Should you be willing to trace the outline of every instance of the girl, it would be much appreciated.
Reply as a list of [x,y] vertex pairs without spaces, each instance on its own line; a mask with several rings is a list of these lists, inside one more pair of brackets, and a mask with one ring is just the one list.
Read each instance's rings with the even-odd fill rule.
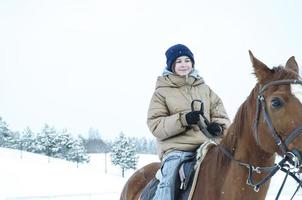
[[149,106],[147,123],[150,130],[156,138],[159,157],[162,162],[160,183],[159,184],[154,199],[165,199],[163,200],[175,199],[175,187],[174,180],[178,173],[178,166],[186,157],[191,156],[194,152],[201,144],[209,139],[202,132],[197,125],[200,119],[200,111],[191,111],[191,102],[194,100],[202,100],[204,109],[204,115],[210,122],[206,128],[209,133],[215,135],[223,135],[230,123],[230,121],[220,98],[215,94],[198,74],[194,67],[195,62],[193,54],[187,46],[181,44],[177,44],[169,48],[166,52],[166,67],[162,75],[158,77],[155,90]]

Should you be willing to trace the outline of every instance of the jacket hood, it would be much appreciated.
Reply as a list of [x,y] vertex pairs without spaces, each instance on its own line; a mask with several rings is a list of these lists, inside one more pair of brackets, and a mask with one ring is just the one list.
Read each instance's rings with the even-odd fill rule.
[[162,87],[175,87],[175,88],[187,85],[195,86],[200,84],[204,84],[204,81],[202,77],[198,75],[198,71],[197,70],[193,68],[193,70],[186,76],[182,77],[175,74],[171,72],[165,68],[161,76],[158,77],[156,85],[156,89]]

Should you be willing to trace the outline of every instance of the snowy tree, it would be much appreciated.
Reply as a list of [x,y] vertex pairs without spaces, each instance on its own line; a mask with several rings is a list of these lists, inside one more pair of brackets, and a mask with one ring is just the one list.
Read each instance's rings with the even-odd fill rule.
[[53,127],[48,126],[50,125],[45,124],[43,128],[41,133],[43,145],[45,148],[45,152],[44,152],[47,156],[51,157],[55,157],[59,150],[59,145],[58,140],[59,136],[55,128]]
[[0,145],[1,147],[16,148],[14,149],[18,148],[18,141],[19,137],[18,133],[15,133],[11,131],[8,127],[8,125],[0,116]]
[[144,137],[138,138],[134,137],[130,140],[135,144],[137,153],[148,154],[156,154],[157,150],[156,149],[156,144],[155,139],[148,139]]
[[9,131],[8,126],[6,122],[0,117],[0,146],[3,147],[5,146],[7,141],[10,134],[10,129]]
[[122,177],[124,177],[124,174],[125,170],[130,169],[136,169],[137,164],[138,160],[138,156],[136,154],[136,150],[135,146],[131,141],[129,138],[125,137],[126,136],[122,133],[120,133],[119,137],[117,137],[113,143],[112,147],[111,160],[113,164],[114,165],[118,165],[121,167],[122,171]]
[[35,139],[35,136],[31,129],[28,126],[22,133],[20,139],[20,150],[24,150],[30,152],[34,152],[35,150],[35,145],[34,147],[35,141],[34,143]]
[[157,154],[156,141],[155,139],[151,139],[153,140],[149,140],[148,145],[147,149],[148,147],[148,153],[155,154]]
[[59,135],[58,136],[57,141],[59,148],[55,157],[62,158],[68,160],[68,154],[71,149],[72,149],[72,144],[73,146],[74,141],[73,137],[65,131],[63,131],[63,133]]
[[71,143],[70,141],[70,148],[67,154],[66,155],[66,159],[72,161],[76,162],[77,164],[82,163],[89,162],[90,159],[85,148],[83,143],[85,142],[79,138],[77,139],[73,139]]
[[45,138],[43,134],[41,133],[37,133],[37,135],[33,142],[33,144],[34,148],[32,152],[34,153],[45,154],[45,148],[44,144]]

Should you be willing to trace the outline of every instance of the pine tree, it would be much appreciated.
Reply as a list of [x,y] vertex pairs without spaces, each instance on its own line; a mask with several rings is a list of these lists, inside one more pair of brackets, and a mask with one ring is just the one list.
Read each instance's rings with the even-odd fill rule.
[[76,138],[78,139],[70,138],[73,140],[70,140],[68,145],[70,145],[70,146],[67,153],[65,158],[68,160],[72,161],[77,163],[77,167],[79,163],[88,163],[90,159],[84,146],[83,141],[81,138]]
[[6,147],[10,148],[14,146],[16,142],[15,139],[16,138],[13,132],[8,128],[8,124],[0,117],[0,147]]
[[48,126],[50,125],[45,124],[42,130],[41,134],[43,137],[43,144],[45,148],[45,152],[44,152],[47,156],[51,157],[55,157],[55,156],[59,150],[59,147],[57,142],[58,138],[58,134],[55,128],[53,127]]
[[125,137],[125,135],[121,132],[119,136],[115,140],[112,147],[111,160],[113,164],[114,165],[118,165],[121,167],[122,173],[122,177],[124,177],[125,170],[130,169],[136,169],[137,164],[138,160],[138,156],[136,154],[136,150],[135,146],[131,141],[130,139]]
[[74,138],[69,134],[65,131],[63,131],[63,133],[59,135],[58,139],[57,141],[59,145],[59,149],[57,153],[56,157],[61,158],[68,160],[68,155],[71,149],[72,149],[72,145],[74,141]]
[[32,130],[28,127],[22,132],[22,134],[20,138],[20,150],[24,150],[30,152],[34,152],[35,150],[34,142],[35,138],[35,136]]

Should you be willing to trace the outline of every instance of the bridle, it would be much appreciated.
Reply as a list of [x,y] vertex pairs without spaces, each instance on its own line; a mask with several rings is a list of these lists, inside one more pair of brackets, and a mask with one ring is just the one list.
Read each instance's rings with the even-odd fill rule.
[[[256,114],[254,124],[254,132],[256,140],[259,146],[259,136],[258,127],[259,123],[260,113],[262,111],[265,122],[269,129],[276,144],[281,151],[283,157],[280,162],[270,167],[261,167],[255,166],[249,163],[245,163],[239,160],[235,159],[232,153],[221,145],[219,145],[222,152],[230,159],[240,165],[248,168],[248,173],[247,184],[251,186],[257,193],[261,186],[271,179],[276,172],[280,170],[287,174],[281,186],[276,198],[277,200],[282,190],[288,175],[294,178],[299,184],[296,191],[292,197],[292,199],[300,187],[302,188],[302,181],[296,176],[297,172],[297,169],[301,168],[302,164],[302,156],[300,151],[296,149],[290,151],[288,147],[289,144],[302,133],[302,124],[296,128],[283,140],[273,126],[272,121],[267,110],[267,106],[265,101],[264,92],[271,86],[285,85],[292,84],[298,84],[302,85],[302,81],[297,79],[286,79],[282,80],[272,81],[264,85],[260,89],[258,93],[256,108]],[[253,178],[253,172],[260,173],[264,172],[268,174],[261,180],[256,183]]]
[[[265,101],[264,92],[269,88],[267,87],[274,86],[292,84],[298,84],[302,85],[302,81],[297,79],[286,79],[284,80],[279,80],[270,82],[264,85],[259,91],[257,99],[256,110],[256,114],[254,124],[255,135],[257,143],[259,144],[259,136],[258,129],[260,113],[262,111],[264,119],[273,137],[276,144],[279,148],[280,149],[283,156],[288,152],[289,152],[288,145],[298,136],[302,133],[302,124],[298,127],[293,130],[285,139],[284,142],[273,126],[272,121],[267,111],[267,106]],[[300,162],[299,165],[301,164]]]

